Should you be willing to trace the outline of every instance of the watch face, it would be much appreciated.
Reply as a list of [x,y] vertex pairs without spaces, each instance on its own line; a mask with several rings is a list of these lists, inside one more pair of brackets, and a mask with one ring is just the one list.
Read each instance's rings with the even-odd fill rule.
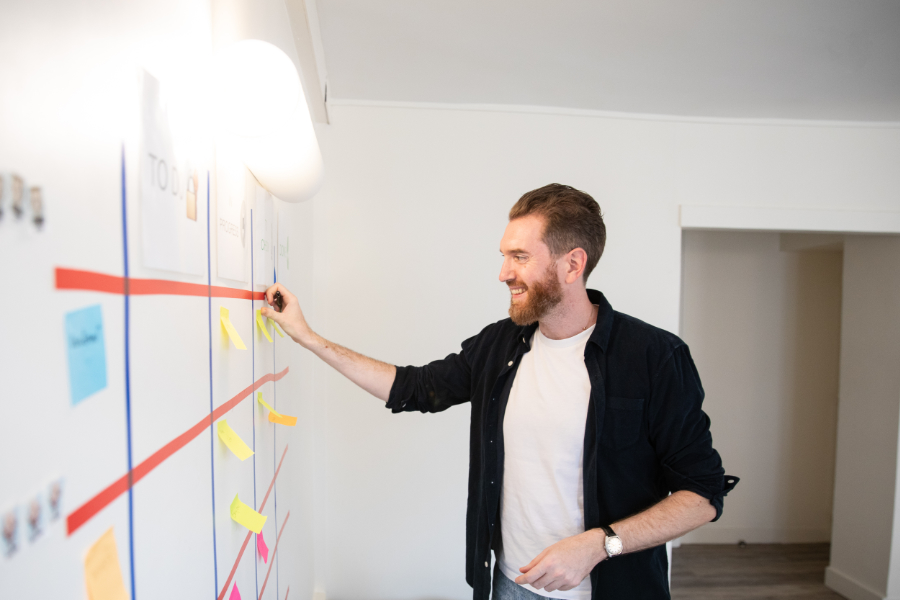
[[605,545],[607,552],[609,556],[615,556],[619,554],[623,551],[623,546],[621,541],[618,536],[607,537]]

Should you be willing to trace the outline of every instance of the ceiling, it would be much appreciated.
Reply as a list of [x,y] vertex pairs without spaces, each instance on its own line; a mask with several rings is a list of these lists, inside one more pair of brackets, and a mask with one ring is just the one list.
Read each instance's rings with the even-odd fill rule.
[[784,0],[316,0],[330,100],[519,105],[682,116],[900,122],[900,1]]

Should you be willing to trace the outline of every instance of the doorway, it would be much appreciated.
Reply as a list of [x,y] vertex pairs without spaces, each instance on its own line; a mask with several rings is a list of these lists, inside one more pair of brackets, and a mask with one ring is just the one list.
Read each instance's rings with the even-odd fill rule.
[[[783,551],[785,561],[798,556],[798,573],[825,594],[824,575],[832,529],[841,349],[843,235],[689,230],[683,231],[681,336],[690,347],[706,393],[704,408],[711,418],[713,439],[727,472],[741,477],[741,483],[726,500],[722,519],[682,537],[673,555],[673,594],[677,591],[678,561],[704,555],[703,544],[730,545],[737,561],[759,562],[751,556],[772,556],[773,549]],[[810,568],[818,572],[810,580]],[[710,556],[722,554],[711,549]]]

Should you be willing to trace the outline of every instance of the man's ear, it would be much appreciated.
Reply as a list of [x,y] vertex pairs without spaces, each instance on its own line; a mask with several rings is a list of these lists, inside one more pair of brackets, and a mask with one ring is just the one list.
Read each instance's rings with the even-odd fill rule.
[[581,248],[575,248],[566,255],[566,275],[565,282],[571,284],[578,280],[582,275],[586,266],[587,256],[586,252]]

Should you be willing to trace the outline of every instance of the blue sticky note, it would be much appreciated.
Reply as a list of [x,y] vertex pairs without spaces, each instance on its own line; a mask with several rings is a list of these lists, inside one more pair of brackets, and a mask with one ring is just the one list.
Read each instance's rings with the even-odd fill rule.
[[65,321],[69,368],[71,399],[74,405],[107,386],[107,375],[105,347],[102,320],[101,305],[95,305],[66,314]]

